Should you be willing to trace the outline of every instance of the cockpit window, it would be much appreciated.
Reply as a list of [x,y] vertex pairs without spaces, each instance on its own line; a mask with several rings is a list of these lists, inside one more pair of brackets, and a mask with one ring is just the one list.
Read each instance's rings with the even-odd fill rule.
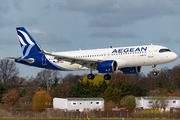
[[159,51],[160,53],[167,52],[172,52],[168,49],[160,49]]

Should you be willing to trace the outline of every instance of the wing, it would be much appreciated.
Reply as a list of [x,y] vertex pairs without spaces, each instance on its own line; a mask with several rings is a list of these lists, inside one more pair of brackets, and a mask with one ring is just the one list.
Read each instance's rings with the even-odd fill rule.
[[40,51],[40,53],[47,55],[54,56],[56,60],[57,59],[59,62],[61,60],[69,62],[72,64],[78,64],[83,66],[81,67],[86,67],[91,68],[89,67],[95,65],[99,62],[102,62],[102,60],[93,59],[81,58],[77,58],[69,56],[59,55],[55,53],[51,53],[43,51]]

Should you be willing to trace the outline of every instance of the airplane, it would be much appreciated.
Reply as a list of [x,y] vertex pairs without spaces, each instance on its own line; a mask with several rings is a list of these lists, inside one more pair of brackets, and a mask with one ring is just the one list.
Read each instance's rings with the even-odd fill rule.
[[94,79],[95,75],[92,73],[95,69],[96,70],[100,73],[106,74],[104,76],[105,81],[106,80],[110,80],[111,78],[111,74],[115,74],[119,71],[120,71],[124,74],[136,74],[140,72],[142,66],[148,66],[152,65],[153,67],[153,72],[155,76],[159,73],[155,70],[156,65],[161,64],[163,64],[171,62],[177,59],[177,54],[171,51],[166,47],[158,45],[152,45],[154,44],[148,45],[136,46],[111,48],[99,49],[86,50],[82,50],[62,52],[46,52],[31,36],[24,27],[17,27],[16,29],[22,50],[23,56],[18,58],[14,57],[6,57],[11,59],[15,59],[15,62],[26,65],[55,70],[67,71],[86,70],[90,70],[90,74],[86,75],[88,79]]

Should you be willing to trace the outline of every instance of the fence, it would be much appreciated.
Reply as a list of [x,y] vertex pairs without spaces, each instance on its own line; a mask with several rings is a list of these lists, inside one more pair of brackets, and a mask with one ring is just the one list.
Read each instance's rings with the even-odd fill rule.
[[147,118],[154,119],[158,118],[163,119],[176,119],[180,118],[180,113],[179,111],[173,112],[162,112],[158,113],[148,112],[149,113],[136,112],[112,111],[91,111],[87,112],[69,111],[55,110],[51,109],[47,109],[47,110],[42,112],[36,111],[24,111],[12,110],[8,111],[2,110],[0,112],[0,118],[4,117],[9,118],[45,118],[115,118],[113,119],[118,118]]

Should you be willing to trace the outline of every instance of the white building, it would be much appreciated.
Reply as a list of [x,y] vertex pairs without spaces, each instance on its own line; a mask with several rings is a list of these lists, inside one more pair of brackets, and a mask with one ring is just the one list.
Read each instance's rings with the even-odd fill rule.
[[[155,97],[136,97],[137,104],[136,108],[147,109],[152,109],[152,107],[150,107],[150,104],[152,104],[152,99],[155,100]],[[168,104],[166,108],[166,110],[170,110],[170,108],[180,108],[180,97],[166,97],[166,101]]]
[[61,109],[71,111],[73,110],[78,111],[83,111],[84,109],[93,110],[93,109],[102,110],[104,109],[104,99],[102,98],[53,98],[53,108],[56,109]]

